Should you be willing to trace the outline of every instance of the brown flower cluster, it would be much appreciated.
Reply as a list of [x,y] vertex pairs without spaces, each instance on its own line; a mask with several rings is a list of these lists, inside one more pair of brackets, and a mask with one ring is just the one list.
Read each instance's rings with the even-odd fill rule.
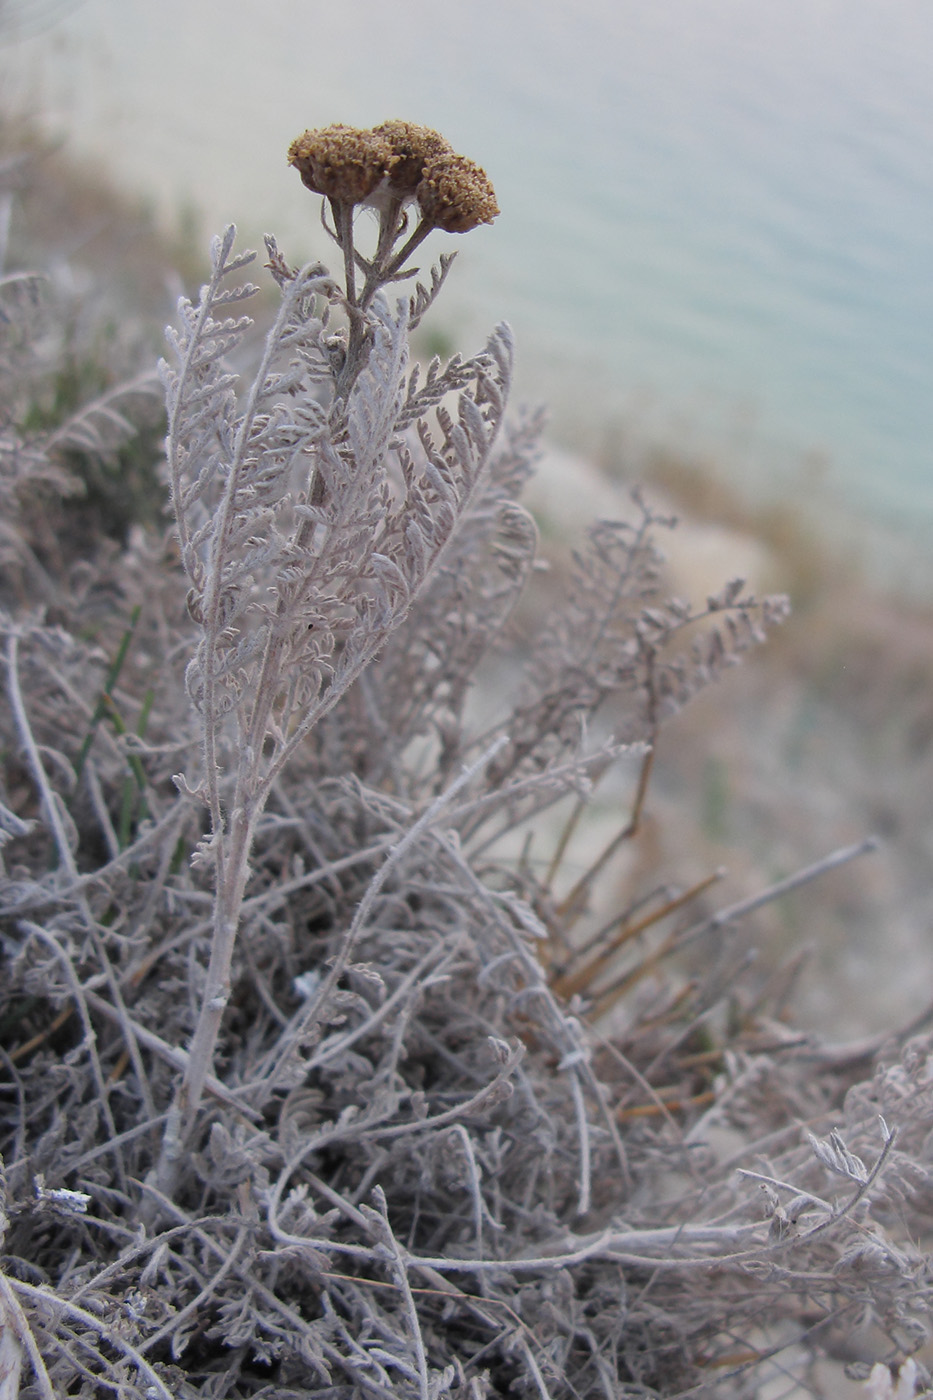
[[424,224],[451,232],[464,232],[484,223],[491,223],[499,211],[491,181],[479,165],[454,152],[445,138],[430,128],[394,119],[367,130],[337,124],[304,132],[289,148],[288,159],[309,189],[341,204],[378,203],[381,194],[418,202]]
[[296,167],[306,188],[337,202],[354,204],[366,200],[383,180],[392,161],[392,151],[387,141],[372,131],[365,131],[338,123],[325,128],[306,131],[290,145],[288,156],[289,163]]

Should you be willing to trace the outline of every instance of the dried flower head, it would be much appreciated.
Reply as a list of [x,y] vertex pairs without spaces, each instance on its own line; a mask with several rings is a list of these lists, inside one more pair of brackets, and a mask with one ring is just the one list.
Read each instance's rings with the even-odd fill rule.
[[451,145],[437,131],[421,125],[400,120],[391,120],[374,127],[374,133],[388,141],[393,153],[393,159],[389,175],[389,185],[396,193],[414,195],[423,175],[425,166],[431,161],[454,154]]
[[289,163],[297,168],[306,187],[315,192],[342,203],[355,204],[365,200],[386,176],[393,160],[393,149],[384,137],[371,130],[364,130],[340,124],[334,124],[325,128],[306,131],[291,144],[288,154]]
[[450,232],[466,232],[484,223],[490,223],[500,213],[492,184],[483,169],[465,157],[454,154],[444,154],[433,159],[425,166],[423,176],[415,193],[424,221],[434,227]]

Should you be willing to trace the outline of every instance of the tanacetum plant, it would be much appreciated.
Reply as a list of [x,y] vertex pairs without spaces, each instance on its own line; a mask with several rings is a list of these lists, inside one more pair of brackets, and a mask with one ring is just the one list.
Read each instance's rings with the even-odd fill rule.
[[[168,409],[166,467],[174,524],[163,540],[136,527],[120,546],[91,540],[79,568],[40,555],[26,497],[62,486],[55,433],[30,433],[11,389],[0,451],[8,510],[3,624],[9,709],[3,717],[3,979],[0,983],[0,1232],[0,1397],[328,1398],[756,1396],[771,1359],[802,1377],[871,1322],[874,1349],[854,1358],[880,1394],[877,1362],[899,1364],[927,1335],[931,1276],[918,1239],[933,1190],[924,1155],[933,1109],[928,1041],[828,1048],[796,1034],[743,988],[739,925],[757,906],[866,848],[838,852],[743,904],[715,910],[710,878],[681,890],[630,881],[607,923],[594,910],[649,802],[653,755],[666,719],[785,615],[783,599],[754,600],[737,579],[698,606],[665,596],[657,537],[672,526],[636,494],[626,519],[594,524],[561,608],[516,653],[515,610],[536,565],[537,530],[518,499],[538,453],[540,416],[506,416],[513,344],[503,325],[475,357],[415,364],[409,337],[443,286],[451,257],[421,281],[410,259],[429,232],[466,233],[499,213],[488,177],[432,130],[395,120],[366,131],[339,125],[302,134],[288,152],[340,251],[340,278],[316,262],[293,268],[270,237],[265,265],[279,308],[258,352],[244,307],[255,293],[232,229],[213,243],[211,276],[197,301],[184,300],[163,373]],[[597,784],[628,791],[615,836],[580,862],[574,842]],[[28,334],[29,311],[17,301],[0,334]],[[35,610],[28,579],[51,577],[45,609]]]
[[[257,290],[229,281],[254,255],[233,256],[233,228],[213,248],[213,276],[197,306],[183,305],[183,330],[172,339],[176,364],[165,369],[169,418],[168,465],[191,616],[202,628],[186,687],[203,721],[203,777],[198,788],[184,787],[210,810],[211,832],[198,857],[211,866],[216,890],[210,961],[194,1040],[166,1135],[162,1189],[168,1189],[184,1137],[194,1123],[230,990],[230,971],[257,824],[286,765],[374,660],[437,575],[460,521],[477,503],[503,416],[511,358],[509,333],[501,327],[480,357],[431,367],[425,381],[409,365],[408,338],[439,289],[442,277],[391,307],[382,290],[403,275],[406,258],[432,226],[471,228],[498,212],[490,185],[478,168],[452,153],[430,156],[442,138],[405,123],[389,123],[378,132],[338,127],[304,134],[288,153],[307,185],[329,197],[347,280],[340,290],[319,263],[292,271],[268,238],[269,267],[283,296],[250,390],[238,397],[226,364],[250,322],[225,314]],[[355,247],[354,207],[373,198],[383,199],[376,252],[367,261]],[[412,196],[425,206],[416,233],[404,238]],[[348,317],[348,334],[333,334],[328,321],[335,306]],[[358,263],[366,276],[358,295],[355,274]],[[442,405],[455,394],[455,417]]]

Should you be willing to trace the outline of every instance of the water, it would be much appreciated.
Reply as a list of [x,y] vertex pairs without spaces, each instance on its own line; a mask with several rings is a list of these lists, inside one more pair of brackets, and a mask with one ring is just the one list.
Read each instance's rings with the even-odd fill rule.
[[435,126],[493,176],[503,214],[492,228],[435,243],[463,250],[447,298],[448,326],[469,346],[502,315],[516,327],[522,396],[550,398],[563,429],[595,442],[610,421],[624,426],[629,441],[670,441],[715,456],[746,485],[789,493],[849,529],[866,531],[898,582],[926,587],[933,573],[926,563],[933,504],[933,10],[925,0],[642,0],[471,0],[468,6],[438,6],[435,0],[159,0],[44,0],[50,26],[0,49],[0,82],[15,97],[30,93],[49,124],[168,212],[194,205],[211,231],[234,219],[252,239],[272,227],[295,258],[326,252],[307,195],[283,161],[288,142],[306,126],[401,116]]

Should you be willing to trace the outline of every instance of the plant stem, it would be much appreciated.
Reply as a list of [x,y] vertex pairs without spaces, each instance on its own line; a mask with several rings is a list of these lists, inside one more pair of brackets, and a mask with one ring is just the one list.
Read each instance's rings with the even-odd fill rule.
[[233,815],[226,844],[228,855],[223,885],[217,891],[210,957],[200,1012],[180,1092],[184,1097],[185,1133],[190,1130],[199,1106],[207,1076],[212,1072],[214,1053],[223,1015],[230,995],[230,972],[249,868],[249,856],[259,811],[240,808]]

